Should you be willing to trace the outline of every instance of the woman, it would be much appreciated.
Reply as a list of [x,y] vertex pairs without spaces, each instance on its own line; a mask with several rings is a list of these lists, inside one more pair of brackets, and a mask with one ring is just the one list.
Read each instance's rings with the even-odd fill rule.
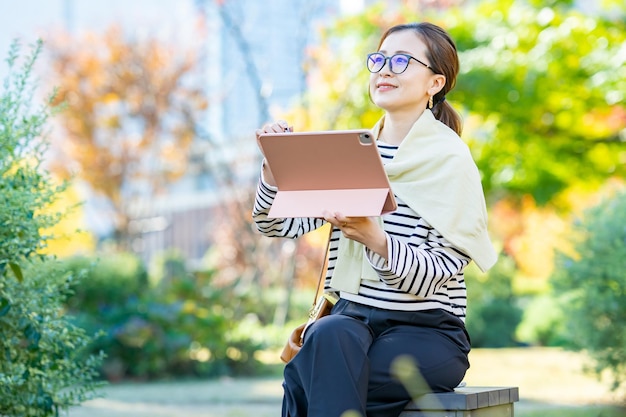
[[[340,297],[331,314],[316,322],[307,332],[302,349],[284,369],[283,417],[338,417],[351,410],[369,417],[390,417],[399,415],[411,399],[429,391],[442,392],[453,390],[462,380],[469,365],[470,341],[465,329],[466,290],[463,272],[472,259],[484,272],[496,262],[496,256],[487,233],[485,201],[478,172],[467,147],[460,138],[461,124],[459,116],[445,100],[446,94],[454,87],[459,65],[455,44],[444,30],[428,22],[395,26],[384,32],[377,51],[367,56],[367,67],[370,72],[369,91],[372,101],[386,112],[373,130],[399,209],[380,218],[348,217],[336,212],[326,212],[324,219],[268,219],[267,214],[276,191],[271,173],[264,166],[253,211],[254,220],[260,232],[267,236],[296,238],[329,222],[333,227],[325,291],[337,292]],[[425,384],[405,387],[394,370],[407,357],[416,365]],[[257,130],[257,136],[264,132],[282,132],[290,129],[283,120]]]

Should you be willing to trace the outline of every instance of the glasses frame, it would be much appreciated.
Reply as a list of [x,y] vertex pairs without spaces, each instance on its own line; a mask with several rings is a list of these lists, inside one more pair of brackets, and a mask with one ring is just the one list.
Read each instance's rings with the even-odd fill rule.
[[[386,56],[380,52],[375,52],[367,55],[366,64],[367,69],[372,73],[377,73],[381,71],[389,60],[389,68],[392,73],[397,74],[401,74],[406,71],[409,65],[411,59],[415,61],[434,72],[435,72],[433,68],[429,65],[414,57],[408,54],[401,53],[395,54],[391,56]],[[392,69],[391,60],[398,56],[402,56],[408,58],[407,64],[403,70],[399,72],[397,72]],[[372,56],[382,56],[384,60],[383,65],[376,71],[372,71],[367,63],[369,62]]]

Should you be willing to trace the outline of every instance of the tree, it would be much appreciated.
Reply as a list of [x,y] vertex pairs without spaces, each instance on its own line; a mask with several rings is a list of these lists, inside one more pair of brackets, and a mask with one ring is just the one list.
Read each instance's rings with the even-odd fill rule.
[[[569,214],[581,207],[605,182],[626,177],[624,138],[626,134],[626,109],[624,96],[626,75],[624,17],[626,13],[623,2],[612,2],[612,9],[599,9],[584,15],[568,1],[537,2],[500,0],[482,2],[465,2],[442,11],[422,5],[392,9],[380,2],[364,10],[362,14],[339,19],[324,31],[322,44],[312,51],[314,66],[310,78],[309,109],[299,108],[286,115],[300,130],[341,129],[372,126],[382,113],[370,103],[367,93],[367,73],[362,58],[375,47],[382,31],[391,25],[411,21],[432,21],[447,29],[456,41],[461,60],[461,70],[456,87],[447,98],[464,118],[463,139],[468,143],[481,172],[493,223],[506,224],[505,228],[492,228],[495,237],[501,241],[504,251],[524,267],[523,276],[544,283],[550,273],[551,249],[557,241],[555,233],[542,233],[547,225],[551,230],[565,228]],[[520,251],[520,238],[538,248],[537,241],[541,240],[543,250],[540,257],[521,258],[529,252]],[[542,234],[531,236],[530,224],[534,228]],[[534,288],[546,288],[537,282],[529,283]],[[506,219],[498,218],[502,213],[514,214]]]
[[626,383],[626,311],[626,273],[626,205],[626,191],[623,190],[586,212],[583,218],[574,224],[573,252],[568,253],[562,252],[558,255],[556,272],[552,278],[555,295],[561,302],[566,331],[576,350],[585,350],[595,362],[595,370],[599,377],[607,369],[613,377],[613,388],[616,389]]
[[200,84],[194,82],[196,59],[193,51],[182,52],[179,45],[165,45],[154,39],[143,41],[125,39],[122,31],[114,27],[101,36],[91,35],[78,39],[63,35],[54,40],[49,49],[54,82],[60,86],[57,103],[65,103],[65,110],[60,117],[64,130],[60,144],[67,159],[57,161],[54,171],[66,175],[75,170],[77,175],[111,203],[115,213],[116,241],[127,246],[130,233],[128,227],[130,205],[137,198],[148,197],[162,191],[185,172],[188,160],[188,150],[196,134],[197,120],[207,105]]
[[625,10],[611,18],[599,13],[588,15],[564,2],[553,2],[552,7],[533,6],[524,1],[498,0],[485,2],[455,12],[450,30],[460,50],[463,72],[452,98],[463,104],[473,117],[467,121],[472,125],[470,142],[483,176],[483,183],[487,193],[505,193],[516,196],[531,195],[540,204],[558,204],[559,193],[581,182],[595,187],[612,177],[626,177],[623,140],[626,133],[626,57],[622,52],[626,46]]
[[71,324],[63,315],[62,302],[69,292],[70,284],[78,278],[63,272],[54,258],[40,254],[48,239],[41,231],[57,223],[62,213],[48,211],[66,185],[56,186],[47,171],[42,168],[43,158],[47,145],[44,134],[51,112],[48,102],[34,109],[35,85],[32,80],[33,66],[41,50],[41,41],[36,45],[18,69],[20,47],[18,42],[13,42],[8,58],[9,74],[5,80],[0,96],[0,331],[0,349],[2,356],[0,363],[0,415],[5,416],[58,416],[60,411],[93,397],[98,386],[96,380],[100,356],[83,356],[84,349],[90,341],[84,331]]
[[[462,67],[458,85],[450,99],[463,103],[466,131],[464,137],[471,148],[483,177],[483,185],[495,215],[503,204],[513,206],[522,222],[517,233],[507,236],[500,235],[506,253],[514,257],[529,290],[543,288],[553,264],[551,248],[556,247],[561,237],[555,230],[568,225],[570,216],[584,204],[571,198],[574,193],[591,195],[613,178],[626,178],[626,169],[623,137],[626,133],[626,101],[622,91],[626,91],[626,58],[619,51],[626,48],[625,9],[610,18],[600,10],[586,15],[566,1],[536,2],[498,0],[478,3],[474,6],[457,11],[445,22],[454,21],[450,31],[459,48]],[[540,227],[532,231],[532,218],[544,217]]]
[[[362,14],[340,19],[325,32],[323,44],[313,52],[316,68],[311,77],[311,118],[316,124],[300,127],[319,129],[349,128],[372,125],[381,113],[372,107],[367,94],[367,72],[364,68],[364,56],[374,48],[382,31],[391,25],[404,22],[430,20],[447,29],[456,41],[461,61],[461,73],[456,87],[447,99],[461,112],[465,120],[464,138],[470,146],[483,176],[484,189],[492,201],[508,196],[517,197],[530,195],[541,205],[551,204],[564,206],[559,193],[582,182],[595,187],[611,177],[626,177],[624,159],[624,138],[626,134],[626,57],[622,52],[626,45],[626,10],[616,5],[610,16],[605,16],[600,10],[594,15],[585,15],[568,1],[553,1],[551,6],[535,5],[523,0],[492,0],[483,2],[470,2],[446,9],[445,14],[432,8],[406,7],[391,11],[380,2],[365,10]],[[298,111],[293,112],[297,120],[303,120]]]
[[510,258],[503,256],[488,275],[480,274],[477,268],[472,267],[466,270],[465,274],[468,291],[466,327],[471,337],[472,347],[507,347],[516,345],[515,329],[520,322],[522,315],[522,311],[518,305],[512,286],[512,280],[515,265]]

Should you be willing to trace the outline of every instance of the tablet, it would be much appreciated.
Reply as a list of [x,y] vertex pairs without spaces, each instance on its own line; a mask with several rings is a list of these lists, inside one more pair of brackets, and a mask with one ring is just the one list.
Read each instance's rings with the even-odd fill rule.
[[262,134],[259,138],[259,144],[277,184],[278,191],[269,213],[269,217],[276,218],[305,217],[323,217],[323,211],[338,212],[346,216],[378,216],[396,210],[397,206],[372,133],[367,130],[350,130],[296,133],[272,133]]

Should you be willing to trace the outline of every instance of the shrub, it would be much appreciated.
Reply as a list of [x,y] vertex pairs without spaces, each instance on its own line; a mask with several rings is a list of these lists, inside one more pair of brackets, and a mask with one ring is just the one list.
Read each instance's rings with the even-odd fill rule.
[[74,288],[74,295],[67,300],[68,308],[96,315],[100,314],[103,310],[130,298],[140,296],[148,287],[147,272],[141,260],[134,254],[122,252],[103,254],[95,258],[84,256],[77,256],[64,261],[66,269],[75,273],[86,271],[84,278]]
[[474,347],[506,347],[516,345],[515,336],[516,327],[521,321],[522,311],[517,305],[517,297],[513,294],[512,279],[515,269],[511,258],[503,256],[496,265],[490,270],[488,274],[481,278],[473,274],[473,270],[467,270],[466,277],[468,292],[468,308],[466,321],[468,332]]
[[564,324],[564,314],[555,298],[552,294],[535,295],[525,306],[522,321],[518,327],[517,332],[519,340],[533,345],[546,346],[556,346],[563,347],[568,345],[569,339]]
[[[254,373],[257,365],[253,352],[261,347],[248,336],[234,331],[238,317],[236,298],[240,298],[233,287],[215,285],[212,271],[192,273],[188,270],[183,259],[173,252],[162,256],[151,280],[152,285],[146,286],[145,269],[137,266],[138,260],[127,255],[107,258],[120,260],[116,267],[103,267],[100,261],[82,258],[68,262],[68,269],[80,265],[94,264],[92,271],[76,289],[76,299],[70,298],[68,302],[77,324],[91,332],[101,332],[102,336],[95,341],[91,348],[93,352],[104,351],[107,356],[102,369],[103,374],[110,380],[128,379],[151,379],[178,376],[212,376]],[[98,300],[99,293],[117,294],[114,298]],[[95,269],[102,278],[90,280]]]
[[626,382],[626,203],[626,192],[623,192],[587,211],[582,219],[574,224],[572,240],[575,254],[571,255],[559,253],[556,259],[556,272],[551,281],[562,302],[566,327],[575,349],[586,350],[595,362],[595,370],[599,376],[604,370],[608,370],[613,377],[612,387],[616,389]]
[[94,397],[95,391],[100,384],[94,382],[98,375],[97,370],[102,362],[102,356],[84,354],[90,340],[82,329],[70,324],[62,312],[62,302],[70,290],[74,277],[64,273],[51,259],[33,260],[23,271],[24,278],[21,282],[14,277],[4,275],[0,291],[4,304],[0,317],[3,356],[0,365],[0,416],[55,416],[60,411]]
[[54,259],[37,254],[45,245],[46,237],[41,235],[41,231],[55,224],[61,214],[46,215],[44,210],[56,199],[63,186],[56,187],[46,171],[40,167],[46,147],[43,131],[51,110],[46,104],[35,110],[31,108],[35,86],[31,80],[32,69],[41,49],[41,41],[34,47],[20,68],[16,68],[20,50],[19,43],[13,42],[8,59],[9,71],[0,96],[0,335],[0,416],[53,416],[64,410],[94,396],[98,385],[95,381],[95,371],[101,358],[97,355],[83,356],[83,349],[89,341],[84,332],[71,324],[62,314],[61,306],[75,277],[60,270]]

